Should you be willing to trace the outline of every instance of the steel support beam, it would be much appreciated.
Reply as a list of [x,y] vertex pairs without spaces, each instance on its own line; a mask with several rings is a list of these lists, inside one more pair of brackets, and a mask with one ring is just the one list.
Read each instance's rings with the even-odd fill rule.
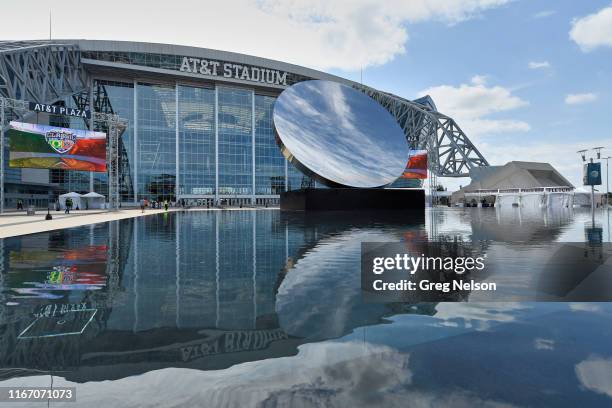
[[469,170],[474,167],[489,166],[488,162],[473,144],[453,119],[437,111],[431,106],[406,100],[362,85],[356,87],[377,101],[394,116],[404,131],[408,142],[412,149],[425,149],[429,152],[428,157],[429,169],[439,177],[464,177],[469,176]]

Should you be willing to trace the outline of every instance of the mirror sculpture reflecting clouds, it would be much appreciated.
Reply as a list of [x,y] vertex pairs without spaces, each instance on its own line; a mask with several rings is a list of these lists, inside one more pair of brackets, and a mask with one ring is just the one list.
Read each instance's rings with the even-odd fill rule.
[[336,187],[356,187],[367,188],[384,186],[394,181],[401,176],[406,166],[409,154],[409,148],[404,133],[391,114],[375,101],[363,93],[350,87],[335,82],[319,80],[311,80],[298,83],[284,90],[275,103],[273,117],[277,140],[285,157],[306,174],[329,186]]

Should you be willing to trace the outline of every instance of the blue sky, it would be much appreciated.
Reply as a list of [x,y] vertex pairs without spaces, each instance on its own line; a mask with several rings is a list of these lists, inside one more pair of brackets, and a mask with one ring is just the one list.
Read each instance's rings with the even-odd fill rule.
[[[47,39],[50,7],[53,15],[53,37],[127,40],[181,44],[246,53],[307,66],[359,81],[362,66],[364,83],[412,99],[429,92],[442,112],[454,118],[491,164],[502,164],[510,160],[536,160],[550,162],[575,184],[580,185],[581,165],[575,150],[605,145],[612,156],[612,136],[609,127],[612,105],[612,0],[408,0],[239,0],[231,2],[204,2],[197,0],[184,0],[180,2],[106,0],[105,7],[96,7],[97,21],[105,24],[84,24],[91,16],[92,9],[81,1],[71,0],[51,3],[35,0],[31,2],[11,2],[2,6],[3,12],[14,17],[0,24],[0,39]],[[443,181],[450,188],[467,184],[467,179]]]
[[[383,65],[366,68],[363,72],[364,82],[375,87],[391,91],[401,96],[414,97],[426,90],[438,88],[442,85],[460,89],[461,84],[471,85],[473,76],[485,76],[484,88],[502,87],[523,101],[517,107],[485,115],[486,119],[524,122],[528,127],[516,129],[500,127],[498,131],[480,131],[462,122],[463,116],[454,112],[460,107],[450,106],[441,98],[445,93],[433,97],[441,111],[452,114],[492,164],[502,164],[510,160],[535,160],[550,161],[578,186],[580,182],[581,169],[576,150],[581,147],[607,146],[607,155],[612,155],[612,130],[610,126],[612,107],[612,47],[600,47],[585,52],[570,36],[572,21],[597,12],[611,5],[609,1],[516,1],[484,12],[470,20],[454,24],[432,21],[409,25],[410,38],[406,44],[406,52]],[[582,98],[584,103],[567,104],[565,100],[569,94],[596,95]],[[361,73],[333,70],[337,74],[359,80]],[[500,98],[489,97],[492,104]],[[487,94],[480,103],[488,103]],[[457,183],[445,180],[449,186]]]

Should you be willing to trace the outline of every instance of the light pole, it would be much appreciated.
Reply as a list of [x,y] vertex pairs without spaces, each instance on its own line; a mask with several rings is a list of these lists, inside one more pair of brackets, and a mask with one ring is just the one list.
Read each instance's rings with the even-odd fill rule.
[[[595,147],[592,149],[596,152],[596,156],[598,160],[601,160],[601,151],[604,147],[602,146],[598,146],[600,147]],[[594,186],[592,186],[592,193],[593,217],[594,215],[595,203]],[[591,162],[593,162],[593,159],[591,159]],[[607,196],[606,199],[607,201]]]
[[603,157],[602,160],[606,160],[606,208],[609,208],[610,195],[609,184],[609,161],[612,157],[612,156],[606,156],[608,157]]
[[[583,149],[576,152],[581,156],[582,161],[585,162],[587,161],[586,156],[587,149]],[[594,209],[593,190],[593,186],[591,186],[592,191],[591,204],[591,211],[594,218]],[[584,179],[583,184],[586,184],[586,177],[585,180]],[[592,157],[591,160],[592,162]]]
[[[594,182],[588,181],[591,176],[585,173],[584,180],[585,185],[587,184],[591,186],[591,213],[594,224],[595,212],[595,184],[591,184]],[[576,152],[581,156],[583,162],[587,162],[587,149],[583,149]],[[601,160],[601,150],[605,147],[599,146],[601,147],[595,147],[591,149],[596,152],[596,156],[597,160]],[[601,173],[598,176],[598,182],[597,186],[601,184]],[[594,158],[590,156],[589,160],[590,164],[594,163]],[[591,166],[586,166],[585,170],[590,172],[589,167]]]
[[4,180],[5,176],[4,165],[4,142],[5,108],[5,103],[4,99],[0,97],[0,214],[4,212]]

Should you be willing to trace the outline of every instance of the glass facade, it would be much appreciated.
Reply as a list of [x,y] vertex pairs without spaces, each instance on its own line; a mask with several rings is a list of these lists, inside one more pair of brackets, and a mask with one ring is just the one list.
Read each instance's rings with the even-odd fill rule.
[[[184,199],[205,200],[218,200],[232,204],[251,202],[258,204],[276,203],[280,192],[315,185],[311,179],[285,160],[276,144],[272,116],[275,96],[258,94],[251,89],[221,86],[193,86],[185,84],[132,83],[97,79],[95,83],[96,108],[111,111],[128,120],[128,126],[121,138],[120,191],[122,203],[133,203],[145,198],[152,201]],[[63,172],[51,175],[53,181],[61,184],[63,189],[85,192],[89,190],[89,173]],[[108,195],[107,174],[94,174],[94,191]],[[69,123],[75,127],[84,127],[76,123]],[[318,189],[324,187],[316,183]]]
[[252,122],[253,92],[245,89],[218,87],[218,126],[219,194],[228,196],[251,195],[253,190],[252,170],[253,152],[253,127]]
[[285,161],[275,140],[272,115],[275,98],[269,96],[255,95],[255,195],[278,195],[285,190]]
[[137,199],[145,198],[156,201],[163,200],[174,200],[175,196],[176,168],[176,95],[174,86],[139,83],[137,87],[137,116],[136,121],[137,135],[135,139],[136,151],[136,161]]
[[287,163],[287,190],[295,190],[300,189],[303,184],[308,185],[313,183],[313,180],[309,177],[303,174],[303,173],[290,163]]
[[[134,87],[133,83],[100,80],[95,82],[96,94],[99,97],[98,106],[103,100],[108,104],[107,109],[128,121],[128,126],[121,136],[120,143],[121,155],[120,160],[121,174],[119,188],[122,202],[134,201],[134,185],[132,176],[135,170],[133,167],[134,161],[134,148],[133,144],[134,122]],[[108,190],[107,175],[105,174],[94,173],[94,191],[101,193],[106,195]]]
[[178,85],[179,145],[179,167],[178,190],[179,196],[188,196],[215,195],[215,187],[215,89],[198,88]]
[[[275,96],[255,94],[251,89],[228,87],[200,87],[185,85],[138,83],[135,88],[133,83],[103,80],[95,80],[96,108],[111,111],[128,120],[128,127],[121,137],[122,147],[120,186],[121,201],[125,203],[136,202],[143,198],[154,201],[199,198],[246,199],[263,205],[265,199],[276,197],[287,188],[298,189],[302,184],[303,174],[288,163],[289,182],[285,179],[286,163],[275,141],[272,118]],[[79,191],[89,190],[88,175],[83,176],[63,174],[63,187],[74,186]],[[107,174],[94,174],[94,191],[108,195]]]

